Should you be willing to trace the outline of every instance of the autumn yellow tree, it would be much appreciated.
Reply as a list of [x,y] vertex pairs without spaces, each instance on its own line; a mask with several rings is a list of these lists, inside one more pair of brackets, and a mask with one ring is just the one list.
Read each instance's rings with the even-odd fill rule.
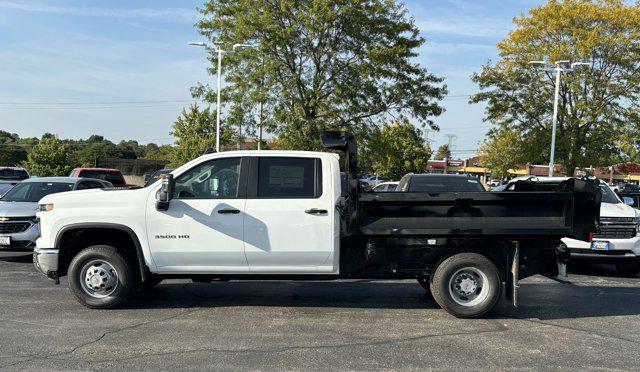
[[637,113],[640,94],[640,6],[619,0],[553,0],[514,19],[515,28],[506,39],[498,44],[500,58],[496,63],[488,62],[479,73],[473,75],[473,80],[479,85],[480,91],[470,99],[472,103],[486,102],[486,120],[495,126],[489,142],[514,135],[505,132],[512,131],[520,136],[520,147],[511,150],[521,152],[510,157],[528,155],[528,162],[548,162],[555,79],[553,72],[545,72],[531,66],[528,62],[542,59],[552,62],[564,60],[590,62],[590,67],[576,68],[572,73],[564,74],[560,90],[556,153],[556,162],[564,165],[570,173],[578,166],[591,165],[606,165],[619,159],[623,152],[617,141],[624,132],[635,132],[640,123]]

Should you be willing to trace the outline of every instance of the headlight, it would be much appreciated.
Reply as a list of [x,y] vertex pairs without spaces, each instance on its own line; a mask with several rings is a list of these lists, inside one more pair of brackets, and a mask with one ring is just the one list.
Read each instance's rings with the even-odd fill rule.
[[39,211],[44,212],[50,211],[54,209],[54,204],[39,204]]

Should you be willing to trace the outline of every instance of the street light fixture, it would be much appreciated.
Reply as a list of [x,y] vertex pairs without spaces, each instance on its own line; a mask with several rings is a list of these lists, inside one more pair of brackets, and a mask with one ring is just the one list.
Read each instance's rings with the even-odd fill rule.
[[[591,66],[591,64],[586,62],[572,62],[568,60],[560,60],[562,61],[557,61],[552,64],[545,61],[531,61],[527,64],[545,67],[545,71],[551,71],[556,72],[554,102],[554,107],[552,125],[552,132],[549,170],[548,175],[552,178],[554,171],[554,160],[555,150],[556,130],[558,118],[558,113],[559,99],[561,76],[562,72],[568,73],[573,71],[575,67],[584,66]],[[570,67],[562,67],[568,65]]]
[[[217,95],[216,118],[216,152],[220,152],[220,124],[221,102],[221,83],[222,57],[223,53],[227,53],[228,52],[222,49],[223,42],[219,41],[214,41],[213,43],[217,49],[213,49],[209,47],[206,43],[202,42],[189,42],[188,45],[193,46],[204,47],[207,52],[215,52],[217,55]],[[254,46],[247,44],[235,44],[231,47],[233,51],[244,48],[254,48]]]

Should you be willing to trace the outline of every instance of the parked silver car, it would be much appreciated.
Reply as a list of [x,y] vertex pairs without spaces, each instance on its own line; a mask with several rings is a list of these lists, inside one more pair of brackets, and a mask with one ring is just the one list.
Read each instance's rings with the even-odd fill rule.
[[19,183],[9,190],[0,199],[0,252],[31,252],[39,235],[39,227],[35,216],[38,209],[38,201],[45,196],[51,194],[76,190],[114,187],[111,183],[103,180],[66,177],[44,177],[27,179]]

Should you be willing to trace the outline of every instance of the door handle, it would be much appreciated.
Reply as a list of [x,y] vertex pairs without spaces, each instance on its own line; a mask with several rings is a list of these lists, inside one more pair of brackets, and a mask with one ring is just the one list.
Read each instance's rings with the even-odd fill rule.
[[221,209],[216,213],[223,214],[239,214],[240,212],[239,210],[235,209]]
[[323,209],[312,208],[312,209],[305,210],[305,213],[310,214],[324,214],[328,213],[327,210]]

